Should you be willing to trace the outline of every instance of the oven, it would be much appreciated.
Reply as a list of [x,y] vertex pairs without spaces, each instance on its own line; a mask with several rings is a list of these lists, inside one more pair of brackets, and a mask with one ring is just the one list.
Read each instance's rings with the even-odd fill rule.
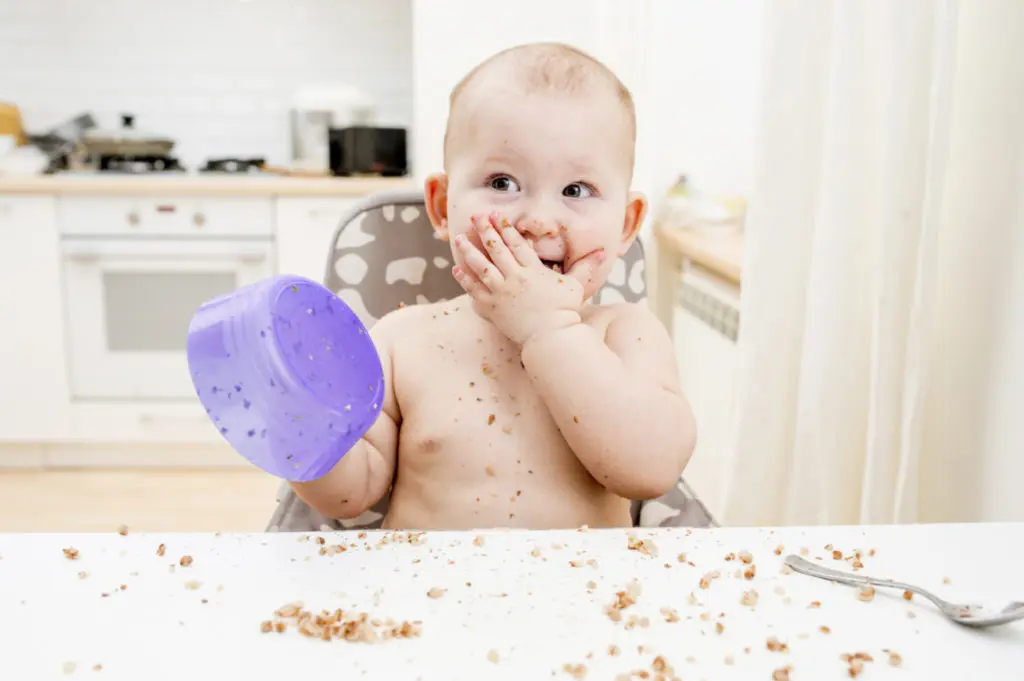
[[185,353],[188,325],[195,310],[206,300],[273,275],[274,265],[273,211],[269,199],[259,198],[77,198],[61,200],[60,217],[68,360],[72,398],[82,400],[195,400]]

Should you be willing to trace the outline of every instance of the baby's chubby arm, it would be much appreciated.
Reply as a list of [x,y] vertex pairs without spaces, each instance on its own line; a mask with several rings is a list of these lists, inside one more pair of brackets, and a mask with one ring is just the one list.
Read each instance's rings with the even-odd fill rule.
[[619,305],[603,339],[598,331],[583,322],[535,334],[522,346],[522,359],[531,380],[576,456],[598,482],[610,491],[628,499],[654,499],[667,492],[676,483],[692,453],[696,442],[696,425],[689,404],[681,393],[673,345],[661,323],[643,305]]
[[391,351],[396,325],[395,319],[402,311],[397,311],[386,316],[374,325],[370,333],[381,359],[385,389],[385,397],[379,417],[367,432],[328,473],[316,480],[290,483],[297,496],[327,518],[341,519],[355,518],[370,508],[384,496],[392,482],[396,464],[399,426],[401,418],[394,392]]

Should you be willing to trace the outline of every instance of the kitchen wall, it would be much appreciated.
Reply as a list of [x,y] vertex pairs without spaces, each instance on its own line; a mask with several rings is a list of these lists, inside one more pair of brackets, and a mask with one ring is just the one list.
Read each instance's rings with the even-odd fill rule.
[[636,187],[657,197],[684,171],[709,192],[747,194],[752,184],[753,149],[760,62],[761,3],[757,0],[733,0],[713,4],[698,0],[648,0],[634,3],[617,0],[523,0],[516,5],[519,15],[503,17],[500,31],[494,31],[493,8],[472,0],[416,0],[413,7],[416,30],[414,53],[414,149],[416,174],[422,176],[441,167],[441,144],[451,87],[476,63],[498,50],[524,41],[566,41],[588,51],[609,65],[633,92],[638,112]]
[[29,131],[42,131],[83,111],[94,111],[103,126],[119,125],[119,112],[136,113],[138,129],[174,137],[179,143],[175,153],[189,166],[213,156],[266,156],[270,162],[285,162],[289,156],[287,111],[294,88],[310,82],[345,82],[361,88],[377,98],[383,122],[409,125],[412,111],[412,43],[411,0],[99,0],[90,3],[77,0],[0,0],[0,99],[17,103]]

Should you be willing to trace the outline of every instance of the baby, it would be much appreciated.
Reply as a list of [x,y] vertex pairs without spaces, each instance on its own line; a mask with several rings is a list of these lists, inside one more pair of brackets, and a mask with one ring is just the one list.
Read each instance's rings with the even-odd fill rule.
[[301,499],[328,518],[356,518],[393,488],[384,528],[423,529],[616,527],[631,525],[628,499],[657,499],[675,485],[695,446],[695,422],[679,386],[672,343],[661,323],[641,304],[598,305],[587,302],[602,286],[616,258],[626,252],[638,234],[648,204],[642,195],[630,192],[635,140],[635,114],[630,92],[604,64],[573,48],[556,44],[531,44],[503,51],[473,69],[453,90],[444,145],[444,170],[425,181],[426,208],[437,235],[450,242],[456,265],[451,273],[467,293],[450,301],[400,309],[382,318],[371,331],[384,368],[386,395],[381,415],[362,440],[322,479],[291,485]]

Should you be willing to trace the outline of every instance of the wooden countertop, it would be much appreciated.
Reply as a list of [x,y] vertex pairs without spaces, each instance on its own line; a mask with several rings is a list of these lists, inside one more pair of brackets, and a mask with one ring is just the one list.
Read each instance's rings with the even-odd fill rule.
[[118,175],[66,174],[31,176],[0,176],[0,195],[123,196],[284,196],[307,197],[359,197],[386,190],[417,187],[418,183],[410,178],[337,178],[333,177],[315,178],[290,177],[271,175],[254,176],[198,174],[119,176]]
[[657,222],[654,226],[655,235],[659,247],[677,255],[737,285],[741,285],[744,242],[743,230],[737,226],[678,227],[669,223]]

